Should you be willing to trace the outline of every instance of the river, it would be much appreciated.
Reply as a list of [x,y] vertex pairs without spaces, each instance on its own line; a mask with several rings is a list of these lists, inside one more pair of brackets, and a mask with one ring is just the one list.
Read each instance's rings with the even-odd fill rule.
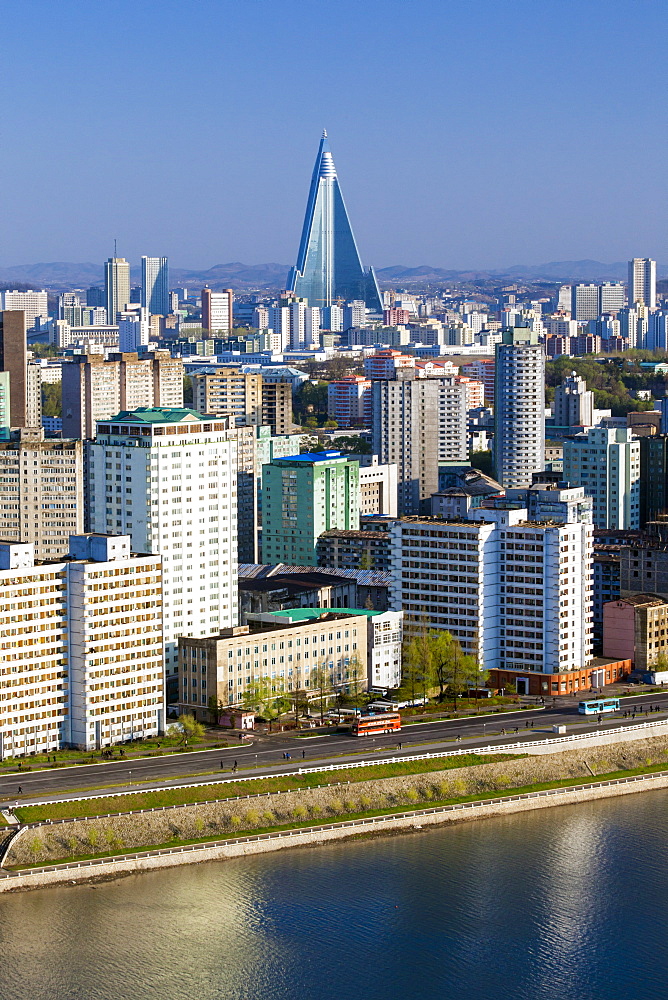
[[668,997],[668,791],[656,791],[385,838],[344,843],[152,872],[96,885],[73,885],[0,896],[0,999],[5,1000],[262,1000],[461,1000],[651,1000]]

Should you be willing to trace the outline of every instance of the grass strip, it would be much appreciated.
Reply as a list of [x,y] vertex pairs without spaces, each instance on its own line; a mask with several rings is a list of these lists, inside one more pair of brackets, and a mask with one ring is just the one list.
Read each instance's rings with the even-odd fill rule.
[[[235,840],[243,837],[323,826],[352,820],[396,815],[469,802],[506,798],[549,789],[592,785],[604,781],[665,770],[665,764],[657,764],[607,773],[588,778],[580,777],[545,782],[498,791],[487,791],[472,795],[438,800],[433,800],[359,812],[342,813],[332,817],[328,823],[305,821],[258,828],[240,829],[226,837],[206,837],[190,839],[173,839],[158,845],[147,845],[143,847],[134,847],[126,853],[131,855],[147,851],[155,851],[197,844],[204,844],[224,840]],[[72,862],[117,857],[123,853],[116,850],[75,856],[57,861],[52,864],[64,864]],[[34,865],[22,866],[6,866],[7,871],[24,871],[48,866],[43,862]]]
[[519,760],[523,755],[482,755],[469,754],[455,757],[433,758],[421,761],[396,762],[332,771],[277,776],[248,781],[235,781],[195,787],[177,787],[166,790],[149,791],[120,796],[105,796],[79,801],[66,800],[58,803],[17,807],[14,812],[22,823],[37,822],[47,819],[88,818],[106,814],[208,801],[216,801],[242,796],[311,788],[334,783],[355,783],[385,778],[418,774],[509,760]]

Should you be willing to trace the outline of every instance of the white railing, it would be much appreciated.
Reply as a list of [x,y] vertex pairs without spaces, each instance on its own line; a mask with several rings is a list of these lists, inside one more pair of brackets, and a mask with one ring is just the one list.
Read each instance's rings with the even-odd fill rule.
[[302,835],[316,834],[339,829],[382,825],[397,820],[417,820],[432,815],[460,811],[474,810],[489,806],[531,799],[558,796],[574,792],[667,778],[668,772],[662,771],[651,774],[635,775],[577,785],[570,785],[485,799],[388,814],[372,817],[235,838],[230,838],[187,845],[180,847],[166,848],[106,857],[77,862],[64,863],[15,871],[0,871],[0,879],[19,879],[33,875],[115,864],[157,857],[195,852],[255,843],[265,841],[275,841]]
[[[660,726],[668,726],[668,718],[651,722],[567,736],[562,736],[541,740],[511,743],[498,746],[464,747],[451,750],[442,750],[421,754],[377,758],[338,764],[331,764],[314,767],[300,767],[296,769],[258,775],[241,775],[217,780],[155,786],[148,788],[138,788],[125,791],[103,792],[93,795],[42,800],[32,803],[17,803],[12,805],[12,809],[24,807],[49,805],[67,802],[89,801],[101,798],[112,798],[191,788],[201,788],[245,781],[256,781],[288,776],[374,766],[390,763],[457,756],[517,753],[533,747],[554,746],[598,737],[645,730]],[[396,748],[378,752],[385,754],[396,754]],[[179,805],[191,805],[186,802]]]

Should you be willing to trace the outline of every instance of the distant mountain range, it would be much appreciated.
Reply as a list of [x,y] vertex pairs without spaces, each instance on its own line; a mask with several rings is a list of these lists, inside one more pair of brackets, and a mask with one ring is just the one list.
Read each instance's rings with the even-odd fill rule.
[[[412,267],[398,265],[377,269],[377,275],[382,285],[419,285],[464,282],[556,282],[560,283],[622,281],[627,277],[627,262],[617,262],[608,264],[593,260],[551,262],[534,265],[519,265],[498,269],[451,270],[427,265]],[[216,265],[208,269],[194,270],[170,267],[170,285],[197,289],[207,285],[214,289],[230,287],[240,292],[284,289],[290,266],[274,263],[251,265],[235,262]],[[0,285],[24,284],[31,287],[65,290],[103,284],[103,264],[54,262],[0,268]],[[658,278],[668,277],[668,265],[657,265]],[[131,274],[133,284],[140,282],[140,269],[132,267]]]

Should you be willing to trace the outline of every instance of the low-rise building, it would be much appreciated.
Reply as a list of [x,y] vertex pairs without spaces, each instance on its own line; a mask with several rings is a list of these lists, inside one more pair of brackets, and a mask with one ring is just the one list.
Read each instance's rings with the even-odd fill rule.
[[656,594],[644,593],[606,603],[603,609],[603,655],[612,659],[631,659],[635,670],[645,671],[661,663],[664,667],[668,661],[668,600]]
[[345,609],[309,608],[247,616],[247,625],[224,629],[220,633],[204,638],[182,637],[179,641],[179,701],[181,709],[205,718],[214,698],[216,705],[241,705],[258,684],[267,684],[276,695],[315,691],[314,671],[327,671],[327,685],[332,691],[363,690],[367,687],[367,649],[369,612]]

